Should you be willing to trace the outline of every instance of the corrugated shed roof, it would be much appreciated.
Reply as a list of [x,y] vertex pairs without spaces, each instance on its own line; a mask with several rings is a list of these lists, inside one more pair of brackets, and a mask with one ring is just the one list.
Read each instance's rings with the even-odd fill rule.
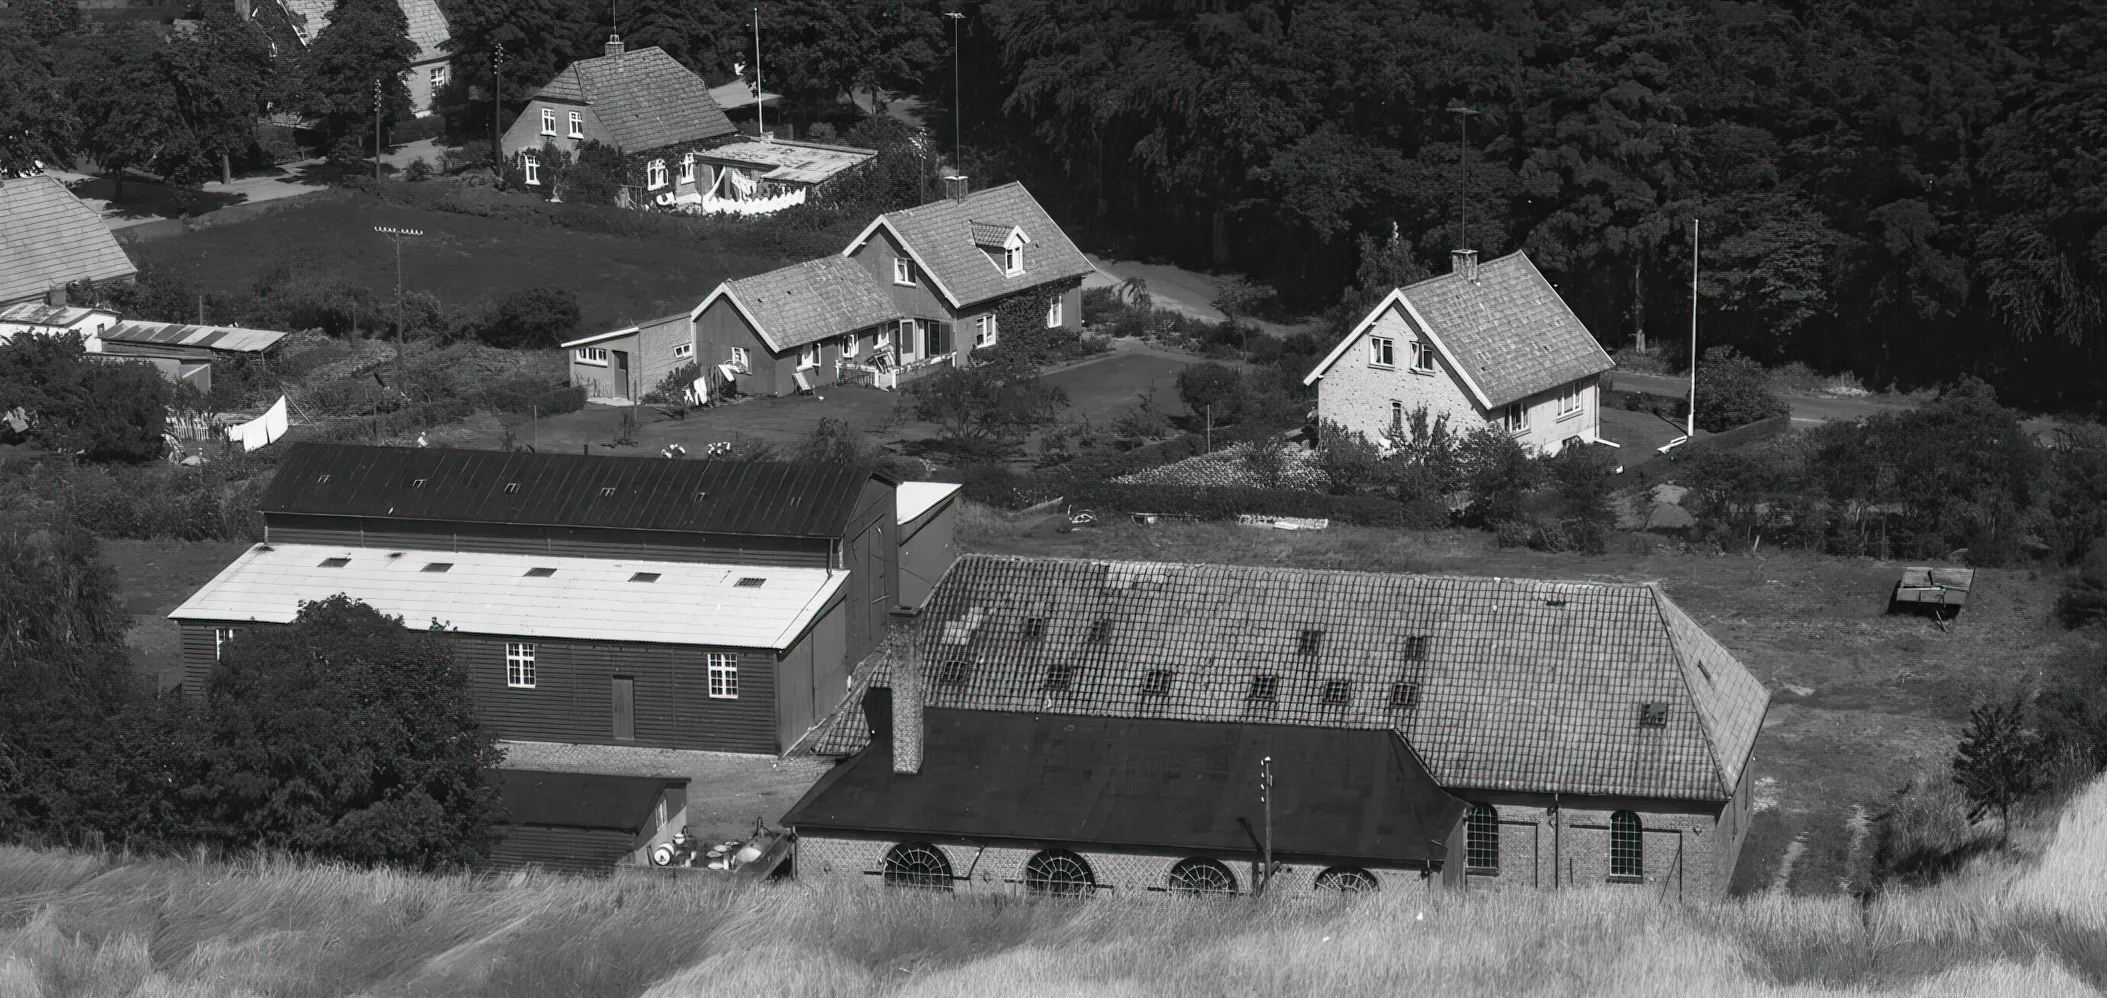
[[[1043,284],[1093,273],[1095,268],[1022,184],[1013,182],[973,193],[961,201],[947,199],[881,216],[872,226],[889,225],[953,301],[954,307],[963,307]],[[1010,277],[975,243],[975,223],[1001,226],[1005,237],[1011,227],[1021,228],[1031,243],[1025,254],[1025,270],[1021,275]],[[869,230],[849,250],[853,251],[871,236]]]
[[[408,38],[419,48],[413,62],[422,63],[449,58],[441,46],[450,37],[450,29],[442,10],[435,0],[397,0],[406,20]],[[327,25],[337,0],[280,0],[303,44],[311,44]]]
[[735,129],[711,96],[703,80],[658,47],[654,46],[575,62],[535,94],[539,98],[591,105],[619,151],[630,154],[732,134]]
[[34,301],[28,301],[0,308],[0,322],[7,322],[60,327],[68,326],[96,314],[116,316],[115,313],[100,309],[76,306],[53,306]]
[[715,147],[697,155],[700,161],[765,170],[760,179],[780,182],[816,185],[875,157],[876,150],[776,139],[768,141],[743,141]]
[[851,259],[832,255],[725,283],[721,288],[733,297],[774,351],[778,352],[906,317],[902,310],[862,265]]
[[221,326],[128,320],[119,323],[99,334],[103,340],[147,344],[190,346],[225,352],[259,353],[271,350],[289,334],[284,332]]
[[[931,706],[1395,729],[1415,748],[1442,786],[1708,800],[1731,797],[1767,709],[1768,694],[1750,673],[1653,585],[1552,582],[1235,566],[965,556],[955,563],[922,608],[917,640],[924,662],[965,661],[964,682],[926,682]],[[815,737],[814,751],[836,755],[859,747],[868,732],[844,709]],[[851,689],[888,684],[896,653],[880,652],[861,666]],[[1662,726],[1639,726],[1640,704],[1666,704]],[[1252,700],[1253,678],[1278,676],[1274,700]],[[1398,683],[1414,683],[1413,707],[1391,706]],[[1143,692],[1155,672],[1171,673],[1165,694]],[[1067,690],[1047,689],[1049,676],[1064,668]]]
[[[790,647],[830,601],[849,573],[822,569],[500,554],[258,543],[168,615],[176,620],[293,622],[302,603],[345,593],[419,630],[434,622],[462,632],[527,638],[664,643],[782,650]],[[745,577],[765,579],[761,586],[738,586]],[[550,574],[527,574],[534,569],[553,569]],[[651,581],[636,580],[638,573],[655,576]]]
[[369,446],[302,442],[290,448],[259,506],[263,513],[339,515],[442,521],[593,527],[789,537],[839,538],[865,486],[876,474],[870,466],[695,460]]
[[54,176],[42,175],[23,178],[0,179],[0,303],[42,296],[48,289],[83,280],[104,281],[134,276],[136,268],[97,213],[77,198]]
[[1271,756],[1275,779],[1273,829],[1275,855],[1373,863],[1417,864],[1443,859],[1449,832],[1462,817],[1466,805],[1438,787],[1405,744],[1392,732],[1264,724],[1233,724],[930,708],[925,714],[924,762],[916,775],[894,774],[889,741],[881,740],[818,782],[782,820],[805,834],[829,829],[945,838],[1006,839],[1085,846],[1253,854],[1253,833],[1265,820],[1255,785],[1261,758]]

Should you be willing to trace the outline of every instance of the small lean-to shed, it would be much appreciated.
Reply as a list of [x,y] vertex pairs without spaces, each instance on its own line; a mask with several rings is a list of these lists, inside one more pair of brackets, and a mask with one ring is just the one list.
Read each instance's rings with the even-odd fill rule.
[[901,606],[920,606],[958,556],[954,519],[956,499],[963,486],[951,483],[917,481],[902,483],[895,489],[900,553],[899,568]]
[[1939,568],[1912,566],[1905,569],[1892,597],[1891,607],[1909,608],[1942,616],[1951,616],[1966,604],[1972,585],[1974,571],[1969,568]]
[[618,865],[646,865],[649,847],[670,837],[684,819],[688,779],[533,771],[504,769],[487,772],[486,778],[499,793],[503,812],[488,861],[493,869],[513,869],[532,865],[577,872],[608,872]]

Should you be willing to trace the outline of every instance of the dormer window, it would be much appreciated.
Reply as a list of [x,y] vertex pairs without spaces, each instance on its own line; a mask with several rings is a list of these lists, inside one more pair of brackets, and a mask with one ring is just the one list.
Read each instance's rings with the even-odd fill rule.
[[1006,276],[1018,276],[1024,273],[1024,251],[1022,246],[1014,246],[1004,249],[1004,268]]

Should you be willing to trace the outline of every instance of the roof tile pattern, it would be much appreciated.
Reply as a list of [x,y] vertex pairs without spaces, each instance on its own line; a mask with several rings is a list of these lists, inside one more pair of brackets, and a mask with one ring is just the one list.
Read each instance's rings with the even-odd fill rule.
[[632,154],[731,134],[736,130],[712,98],[705,81],[655,45],[631,51],[574,62],[536,94],[537,98],[590,105],[619,151]]
[[264,513],[381,517],[423,520],[616,528],[789,537],[839,538],[874,472],[869,466],[694,460],[302,443],[289,450],[258,507]]
[[[881,216],[881,222],[889,224],[961,308],[1039,285],[1091,273],[1096,270],[1021,183],[1014,182],[973,193],[961,201],[947,199]],[[1012,227],[1021,228],[1030,242],[1022,275],[1010,276],[976,244],[976,225],[999,226],[1005,238]]]
[[[1442,786],[1708,800],[1731,797],[1767,709],[1768,695],[1749,672],[1652,585],[1573,583],[1212,565],[1102,562],[967,555],[953,566],[922,609],[916,640],[930,705],[992,710],[1395,729],[1417,750]],[[814,739],[818,753],[854,751],[867,736],[860,719],[846,709]],[[870,685],[887,685],[896,660],[880,654],[853,678],[851,703]],[[1663,727],[1639,726],[1640,704],[1667,704]],[[1276,676],[1272,698],[1253,699],[1254,677]],[[1411,707],[1391,706],[1398,683],[1414,683]]]
[[1402,293],[1495,407],[1611,369],[1614,364],[1594,337],[1522,251],[1481,263],[1475,283],[1454,272],[1405,287]]
[[755,323],[766,342],[779,352],[906,317],[904,313],[859,263],[843,257],[832,255],[728,282],[725,287]]
[[42,175],[15,179],[0,179],[0,303],[41,296],[49,289],[82,280],[104,281],[132,276],[137,270],[96,211],[79,200],[55,177]]
[[39,301],[25,301],[0,309],[0,322],[57,327],[67,326],[96,314],[115,315],[97,309],[78,306],[52,306]]
[[[418,48],[412,62],[419,64],[448,58],[442,47],[450,36],[450,28],[436,0],[397,0],[406,20],[408,37]],[[336,5],[336,0],[281,0],[304,44],[311,44],[329,22],[329,16]]]

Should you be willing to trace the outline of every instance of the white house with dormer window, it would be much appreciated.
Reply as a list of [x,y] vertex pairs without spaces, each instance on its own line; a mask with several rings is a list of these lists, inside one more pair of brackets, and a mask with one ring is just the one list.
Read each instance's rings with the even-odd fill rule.
[[1612,359],[1522,251],[1479,264],[1475,250],[1455,251],[1452,272],[1391,291],[1303,380],[1319,388],[1318,418],[1361,433],[1377,442],[1421,406],[1433,417],[1446,417],[1450,429],[1464,432],[1486,425],[1502,427],[1532,453],[1555,454],[1570,442],[1602,443],[1599,415],[1602,375],[1613,367]]

